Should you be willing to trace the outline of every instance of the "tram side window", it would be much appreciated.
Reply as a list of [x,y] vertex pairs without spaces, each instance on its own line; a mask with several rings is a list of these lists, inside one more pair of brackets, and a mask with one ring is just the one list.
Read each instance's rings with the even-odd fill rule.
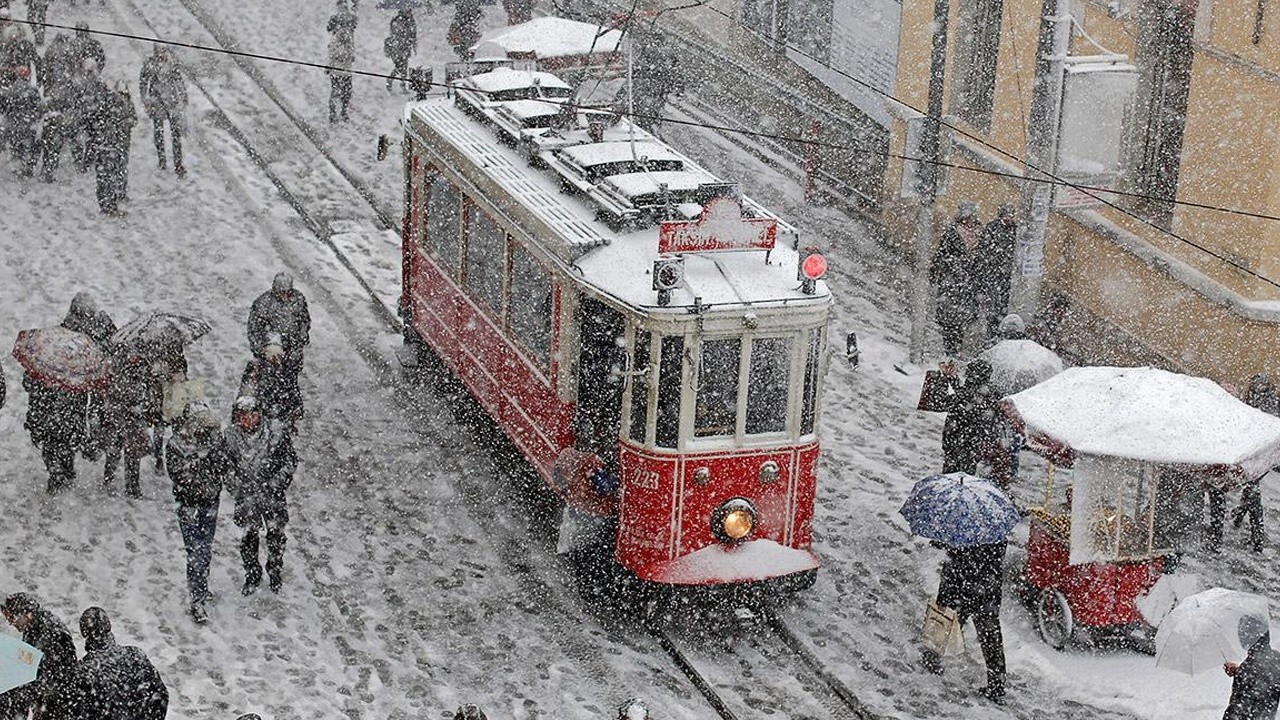
[[467,213],[468,232],[467,239],[466,284],[472,295],[481,300],[497,317],[502,314],[503,285],[505,273],[506,233],[491,217],[472,205]]
[[816,415],[817,388],[819,378],[822,329],[812,329],[809,334],[807,360],[806,358],[800,434],[805,435],[811,434],[815,431]]
[[792,341],[788,338],[761,338],[752,341],[746,415],[745,433],[750,434],[781,432],[786,430],[792,349]]
[[552,325],[552,283],[549,275],[528,251],[512,242],[509,321],[512,332],[545,367],[549,367]]
[[684,339],[680,336],[664,336],[661,342],[661,354],[658,379],[659,386],[655,442],[659,447],[673,448],[677,446],[679,434],[680,409],[684,347]]
[[702,345],[695,413],[694,437],[733,435],[736,429],[739,368],[741,357],[741,338],[703,341]]
[[425,226],[428,244],[447,267],[456,271],[459,263],[460,223],[460,196],[456,187],[441,175],[437,174],[432,177],[426,202],[426,221]]
[[649,373],[651,338],[650,333],[637,330],[632,365],[631,411],[629,436],[632,441],[642,445],[645,441],[647,425],[648,403],[650,373]]

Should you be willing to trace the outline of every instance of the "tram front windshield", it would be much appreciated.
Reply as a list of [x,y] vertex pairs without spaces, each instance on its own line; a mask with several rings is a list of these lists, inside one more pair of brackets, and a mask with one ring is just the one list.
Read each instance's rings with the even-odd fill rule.
[[814,433],[822,329],[817,328],[783,333],[705,337],[673,335],[637,331],[633,348],[633,366],[628,435],[633,442],[667,448],[680,447],[682,442],[709,443],[732,441],[737,444],[789,440]]

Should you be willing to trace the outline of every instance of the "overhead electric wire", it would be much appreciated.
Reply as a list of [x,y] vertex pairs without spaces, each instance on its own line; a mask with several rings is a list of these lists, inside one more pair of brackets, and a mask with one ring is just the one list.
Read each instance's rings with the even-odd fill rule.
[[[842,150],[1015,180],[1070,187],[1119,212],[1135,219],[1246,274],[1279,288],[1280,283],[1153,222],[1096,194],[1104,193],[1270,221],[1280,221],[1279,216],[1183,200],[1171,200],[1154,196],[1070,182],[1038,168],[1006,150],[943,120],[943,126],[1045,176],[1032,177],[1016,173],[962,165],[853,145],[820,141],[815,138],[797,137],[650,114],[613,112],[633,118],[835,150]],[[410,80],[393,74],[345,68],[286,57],[92,28],[87,32],[103,36],[310,68],[378,79]],[[786,48],[881,96],[921,115],[926,114],[907,102],[819,59],[792,45],[786,44]],[[40,23],[13,18],[10,22],[31,26],[42,26],[48,29],[77,31],[76,27],[52,23]],[[450,90],[465,89],[476,92],[484,92],[432,80],[426,86]],[[549,99],[564,107],[585,110],[600,110],[596,106],[572,104]],[[694,3],[686,7],[704,7],[732,21],[732,16],[712,6]],[[761,34],[767,39],[774,40],[769,34]]]

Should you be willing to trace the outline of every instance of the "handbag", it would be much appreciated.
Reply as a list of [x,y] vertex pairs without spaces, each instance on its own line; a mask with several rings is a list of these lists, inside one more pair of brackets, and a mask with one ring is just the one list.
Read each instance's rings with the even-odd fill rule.
[[917,406],[919,410],[934,412],[946,412],[950,410],[955,391],[955,379],[937,368],[925,372],[921,393]]
[[961,654],[965,648],[958,615],[955,610],[941,606],[932,597],[927,604],[921,636],[922,645],[924,649],[940,657]]

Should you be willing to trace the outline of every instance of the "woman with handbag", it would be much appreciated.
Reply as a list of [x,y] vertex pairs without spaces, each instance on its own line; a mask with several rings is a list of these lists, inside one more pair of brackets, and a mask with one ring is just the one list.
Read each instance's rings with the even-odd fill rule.
[[[1007,541],[1000,542],[968,547],[956,547],[933,543],[948,553],[941,569],[941,577],[936,603],[940,608],[954,611],[956,625],[961,626],[972,618],[987,670],[987,684],[977,692],[997,704],[1004,703],[1006,667],[999,613],[1002,594],[1001,578]],[[943,670],[941,648],[927,647],[923,650],[922,661],[925,669],[940,675]]]

